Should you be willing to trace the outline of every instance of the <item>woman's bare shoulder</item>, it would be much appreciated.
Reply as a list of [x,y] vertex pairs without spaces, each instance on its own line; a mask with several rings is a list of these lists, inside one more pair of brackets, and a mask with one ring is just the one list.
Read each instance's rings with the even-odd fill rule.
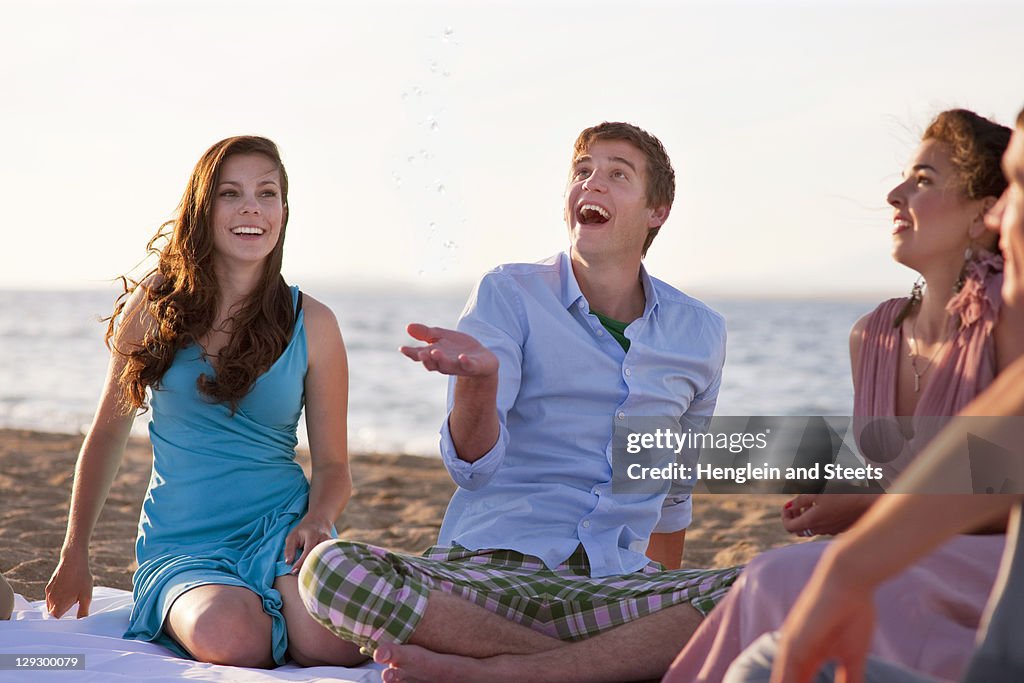
[[143,340],[147,333],[159,327],[159,322],[155,319],[149,306],[150,298],[149,293],[166,281],[165,277],[157,271],[148,275],[140,281],[130,290],[122,308],[117,315],[119,319],[115,321],[116,333],[114,338],[117,345],[122,351],[126,350],[123,346],[137,344]]
[[310,367],[343,368],[346,363],[346,352],[338,321],[333,311],[325,304],[311,296],[303,293],[302,309],[310,362]]
[[865,314],[858,319],[851,328],[849,340],[850,342],[851,352],[859,351],[865,337],[869,322],[873,312]]
[[338,328],[338,321],[333,311],[326,304],[304,292],[303,293],[302,308],[305,318],[305,325],[319,331],[333,327]]
[[319,300],[303,292],[302,308],[307,339],[310,345],[311,351],[339,349],[344,349],[340,327],[336,316],[331,308]]

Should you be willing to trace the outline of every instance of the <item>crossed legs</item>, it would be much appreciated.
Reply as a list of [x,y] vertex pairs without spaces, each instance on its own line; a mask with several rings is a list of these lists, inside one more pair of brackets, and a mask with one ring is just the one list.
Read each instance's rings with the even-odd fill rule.
[[580,641],[566,642],[545,636],[494,614],[463,599],[432,591],[426,612],[407,644],[383,643],[375,653],[375,661],[390,666],[383,674],[384,683],[457,681],[464,682],[515,683],[526,680],[536,683],[548,681],[594,683],[659,679],[703,618],[690,604],[679,604]]
[[357,543],[327,542],[313,550],[300,576],[300,593],[307,608],[319,622],[338,635],[375,651],[375,659],[390,666],[384,681],[546,681],[609,681],[642,680],[660,677],[703,618],[691,601],[706,611],[735,578],[739,570],[655,572],[651,569],[624,576],[591,579],[577,559],[552,571],[535,559],[508,551],[469,551],[459,548],[431,550],[426,557],[408,557]]

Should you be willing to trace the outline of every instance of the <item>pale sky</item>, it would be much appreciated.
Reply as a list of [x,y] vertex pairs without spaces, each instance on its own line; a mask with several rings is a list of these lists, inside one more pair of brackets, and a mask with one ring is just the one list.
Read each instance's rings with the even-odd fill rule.
[[294,283],[401,282],[423,287],[470,282],[498,262],[540,259],[566,246],[561,203],[572,142],[580,129],[603,120],[630,120],[663,140],[677,170],[677,204],[646,260],[651,273],[695,293],[815,294],[905,292],[914,277],[889,259],[891,214],[884,200],[930,118],[945,107],[965,106],[1010,125],[1024,100],[1024,3],[1014,2],[589,2],[352,2],[0,1],[0,122],[3,132],[3,247],[0,251],[0,288],[94,287],[134,266],[156,227],[171,215],[194,163],[209,144],[233,134],[254,133],[272,137],[281,148],[292,182],[285,276]]

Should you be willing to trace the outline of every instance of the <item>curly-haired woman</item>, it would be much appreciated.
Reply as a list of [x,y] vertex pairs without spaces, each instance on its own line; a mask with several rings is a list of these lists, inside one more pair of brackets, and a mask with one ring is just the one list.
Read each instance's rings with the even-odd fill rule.
[[[861,451],[881,467],[891,482],[904,470],[943,426],[991,384],[996,376],[1021,355],[1021,337],[1005,323],[1002,307],[1003,260],[994,234],[986,230],[985,216],[1008,185],[999,164],[1012,130],[965,109],[942,111],[928,127],[901,180],[886,197],[892,208],[893,259],[922,275],[909,297],[888,300],[857,322],[851,334],[851,360],[855,390],[854,425]],[[985,599],[994,583],[1005,540],[1005,519],[957,538],[885,587],[876,601],[880,616],[874,652],[914,669],[954,679],[966,666]],[[815,543],[783,547],[763,553],[751,563],[723,601],[704,622],[673,665],[664,682],[721,681],[731,662],[758,636],[778,628],[829,544]],[[849,529],[878,499],[878,495],[800,495],[785,504],[781,518],[787,530],[799,536],[834,535]]]

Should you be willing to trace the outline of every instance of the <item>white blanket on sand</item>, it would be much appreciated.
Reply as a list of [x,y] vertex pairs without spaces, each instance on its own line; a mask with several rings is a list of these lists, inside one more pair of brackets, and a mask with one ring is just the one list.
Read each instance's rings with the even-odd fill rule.
[[0,668],[0,681],[29,681],[36,683],[47,681],[101,682],[144,681],[148,683],[187,680],[200,681],[272,683],[278,681],[324,681],[356,683],[380,683],[382,667],[371,663],[358,668],[326,667],[301,668],[290,664],[270,670],[213,665],[183,659],[156,644],[123,639],[132,605],[131,592],[98,586],[95,590],[89,617],[78,620],[72,614],[57,621],[48,615],[43,601],[29,602],[17,594],[11,621],[0,621],[0,655],[61,656],[84,655],[85,669],[77,671],[14,670],[8,667]]

